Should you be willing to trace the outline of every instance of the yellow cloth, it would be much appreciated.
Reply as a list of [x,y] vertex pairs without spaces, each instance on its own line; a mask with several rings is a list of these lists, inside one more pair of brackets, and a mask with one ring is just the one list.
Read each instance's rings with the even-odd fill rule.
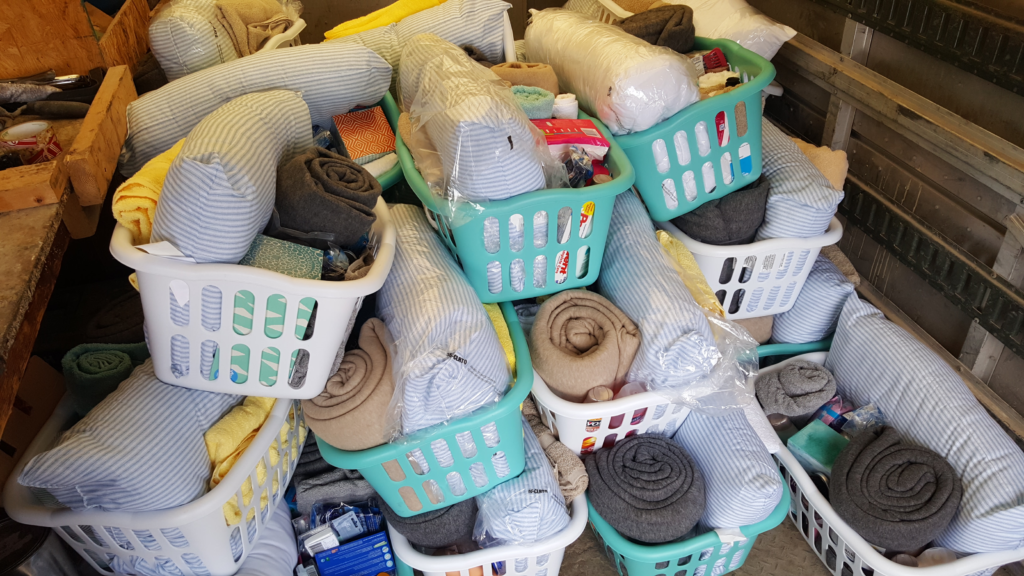
[[699,306],[724,318],[725,312],[705,278],[691,252],[686,248],[684,244],[664,231],[658,230],[656,234],[659,241],[670,256],[677,264],[677,271],[689,291]]
[[483,304],[484,307],[490,317],[490,319],[495,328],[497,335],[506,355],[510,369],[515,375],[516,365],[515,354],[509,330],[498,304]]
[[132,232],[133,243],[137,245],[149,243],[156,206],[166,177],[171,164],[182,148],[185,140],[181,139],[169,150],[157,156],[144,165],[137,173],[119,186],[114,194],[112,202],[113,215],[118,222]]
[[427,9],[438,6],[445,0],[400,0],[386,7],[359,18],[342,23],[325,33],[325,39],[330,40],[340,38],[395,23],[407,17]]
[[[210,485],[211,490],[221,482],[249,446],[267,420],[277,400],[273,398],[247,397],[241,405],[235,407],[205,433],[204,438],[212,466]],[[268,451],[271,466],[276,466],[282,454],[287,448],[284,444],[290,431],[295,425],[294,407],[281,430],[279,439],[275,439]],[[237,499],[233,497],[222,506],[228,526],[240,523],[241,514]],[[243,506],[248,506],[252,498],[253,488],[251,481],[244,481],[242,487]],[[267,469],[263,459],[257,464],[257,481],[262,485],[266,479]],[[265,491],[261,494],[260,509],[266,509],[270,495]],[[278,480],[276,476],[272,480],[271,492],[278,492]],[[298,444],[294,439],[291,448],[293,454],[297,452]],[[250,521],[255,515],[255,509],[251,509],[248,515]],[[304,442],[304,428],[299,434],[302,438],[297,442]]]

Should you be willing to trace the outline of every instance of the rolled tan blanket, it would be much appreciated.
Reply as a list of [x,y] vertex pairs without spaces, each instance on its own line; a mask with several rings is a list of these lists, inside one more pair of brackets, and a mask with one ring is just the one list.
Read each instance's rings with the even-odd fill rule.
[[543,303],[538,312],[530,334],[530,347],[534,368],[552,390],[561,397],[572,402],[583,402],[591,388],[604,385],[616,390],[623,382],[640,345],[640,332],[634,323],[606,298],[594,292],[579,290],[568,290],[555,295]]
[[315,434],[336,448],[353,451],[365,449],[385,443],[385,427],[387,409],[395,388],[392,372],[392,355],[387,343],[392,340],[382,320],[371,318],[363,326],[359,334],[359,348],[348,352],[344,356],[337,372],[328,380],[325,390],[318,396],[310,400],[302,400],[302,406],[306,421]]
[[532,398],[527,398],[522,404],[522,413],[531,427],[553,468],[562,494],[567,504],[575,498],[586,491],[589,481],[585,467],[581,459],[563,444],[556,439],[549,428],[541,420],[540,414]]

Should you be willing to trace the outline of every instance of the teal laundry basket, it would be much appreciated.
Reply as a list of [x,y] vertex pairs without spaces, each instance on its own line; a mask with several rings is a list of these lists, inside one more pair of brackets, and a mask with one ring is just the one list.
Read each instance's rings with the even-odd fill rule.
[[[401,441],[360,451],[346,451],[335,448],[318,437],[317,442],[323,459],[334,467],[358,471],[399,516],[408,517],[445,507],[476,496],[520,474],[525,468],[525,454],[520,406],[529,394],[533,383],[533,370],[526,339],[511,303],[502,303],[501,310],[512,340],[516,362],[516,378],[513,386],[496,405],[446,424],[434,426],[405,437]],[[454,462],[450,467],[441,467],[431,447],[441,442],[447,443]],[[429,471],[423,474],[416,472],[410,463],[409,452],[417,448],[421,450],[429,466]],[[476,451],[467,456],[460,448],[455,435],[471,432]],[[497,444],[488,447],[480,428],[495,423],[499,438]],[[510,472],[500,478],[497,474],[492,459],[499,452],[504,453]],[[470,467],[478,463],[482,465],[487,477],[487,483],[478,487],[471,478]],[[460,494],[453,493],[448,481],[450,474],[459,474],[467,491]],[[434,481],[442,494],[439,500],[428,495],[430,481]]]
[[[396,136],[396,143],[398,139],[398,131],[397,127],[400,111],[390,92],[386,92],[384,96],[376,105],[381,107],[392,129]],[[396,163],[393,167],[379,177],[377,179],[381,186],[382,190],[387,190],[399,182],[404,177],[400,163]]]
[[[610,144],[604,163],[613,177],[612,181],[579,189],[551,189],[526,193],[504,200],[488,201],[481,212],[468,205],[458,206],[451,218],[440,209],[441,199],[433,194],[415,166],[412,154],[398,135],[396,146],[403,171],[410,187],[430,213],[443,240],[462,267],[470,284],[484,303],[491,303],[536,297],[590,285],[598,278],[615,196],[629,189],[634,183],[634,171],[626,155],[600,121],[580,112],[579,118],[591,119]],[[500,247],[493,254],[487,251],[484,241],[484,227],[496,226],[500,234]],[[559,213],[569,212],[569,229],[564,242],[559,242],[557,225]],[[523,227],[522,242],[512,246],[509,230],[513,226]],[[534,235],[534,222],[542,222],[545,217],[547,232],[539,242]],[[522,286],[513,286],[512,277],[514,268],[522,272]],[[592,223],[581,235],[581,217],[587,213]]]
[[769,344],[758,346],[757,350],[760,368],[764,368],[776,364],[794,356],[813,352],[828,351],[832,343],[832,338],[814,342],[797,344]]
[[716,532],[712,531],[681,542],[652,545],[638,544],[623,537],[599,515],[588,500],[588,519],[600,546],[621,576],[694,576],[700,566],[704,567],[703,576],[721,575],[738,569],[745,561],[758,535],[776,527],[784,520],[790,508],[790,491],[784,486],[783,495],[778,505],[766,519],[758,523],[739,528],[747,540],[733,543],[723,543]]
[[[695,103],[655,126],[641,132],[615,137],[615,141],[622,147],[637,173],[636,186],[653,219],[660,222],[667,221],[693,210],[708,201],[719,198],[755,182],[762,172],[762,91],[775,77],[775,68],[769,61],[730,40],[697,37],[693,50],[721,49],[733,70],[739,73],[743,84],[732,91]],[[728,140],[719,138],[719,125],[728,128]]]

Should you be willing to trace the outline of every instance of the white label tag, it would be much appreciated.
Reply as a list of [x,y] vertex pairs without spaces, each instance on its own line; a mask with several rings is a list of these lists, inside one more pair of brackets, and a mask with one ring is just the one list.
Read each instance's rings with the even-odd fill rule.
[[329,526],[323,526],[316,532],[304,540],[304,545],[307,550],[312,556],[329,549],[340,546],[337,538]]
[[187,285],[183,280],[174,279],[169,284],[170,289],[176,300],[179,306],[184,307],[189,301],[189,290]]
[[186,262],[195,263],[194,259],[185,255],[169,242],[165,241],[137,246],[135,247],[149,254]]
[[719,537],[722,543],[732,543],[744,541],[748,538],[743,535],[739,528],[720,528],[715,530]]

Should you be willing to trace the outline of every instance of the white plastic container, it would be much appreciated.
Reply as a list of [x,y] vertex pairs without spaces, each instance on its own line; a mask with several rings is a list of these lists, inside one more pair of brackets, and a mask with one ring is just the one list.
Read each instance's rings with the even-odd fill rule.
[[[827,500],[817,489],[809,476],[787,448],[783,447],[774,456],[791,491],[791,503],[790,518],[814,552],[833,576],[870,576],[873,569],[874,576],[962,576],[977,574],[990,574],[1000,566],[1024,559],[1024,549],[970,555],[948,564],[926,568],[916,568],[901,565],[885,558],[839,517]],[[775,372],[794,360],[804,360],[824,364],[827,355],[824,351],[798,356],[762,370],[761,375]]]
[[558,396],[549,387],[535,370],[532,393],[543,420],[559,440],[577,455],[589,453],[601,448],[613,446],[616,441],[631,435],[645,433],[656,433],[666,436],[672,436],[691,411],[684,406],[671,404],[666,398],[654,392],[645,392],[610,401],[591,403],[577,403],[568,401]]
[[571,502],[571,520],[567,527],[552,537],[529,545],[508,545],[478,550],[471,553],[445,556],[430,556],[417,551],[402,535],[393,530],[389,530],[389,535],[398,560],[398,576],[413,576],[413,569],[420,570],[424,576],[450,576],[454,573],[464,576],[470,576],[470,569],[483,568],[483,575],[491,575],[491,564],[504,562],[506,576],[538,576],[543,571],[546,576],[558,576],[565,548],[577,540],[587,525],[588,511],[585,495],[579,495]]
[[302,19],[298,17],[289,28],[282,33],[274,36],[269,39],[259,51],[260,52],[268,51],[282,47],[289,47],[301,45],[298,37],[300,32],[306,28],[306,22]]
[[[75,414],[69,397],[65,397],[14,468],[4,487],[4,507],[11,518],[23,524],[50,527],[102,574],[115,574],[106,566],[115,556],[131,567],[132,557],[141,558],[154,568],[161,562],[171,561],[185,576],[198,576],[185,559],[195,564],[196,558],[212,576],[228,576],[234,574],[258,541],[259,536],[285,491],[302,449],[298,436],[298,429],[305,426],[299,402],[279,400],[261,430],[221,483],[195,501],[177,508],[148,512],[76,512],[66,508],[50,508],[43,505],[30,490],[16,482],[19,475],[33,457],[55,445],[61,431]],[[294,419],[276,466],[271,465],[268,451],[288,418]],[[242,521],[234,526],[227,526],[222,506],[233,499],[238,503]],[[132,551],[121,548],[110,534],[107,528],[117,528],[131,543]],[[189,544],[183,547],[174,547],[167,536],[176,528]],[[152,551],[140,541],[139,534],[147,530],[160,548]],[[239,558],[232,557],[231,536],[236,531],[243,547]],[[242,487],[244,482],[251,482],[252,496],[248,505],[243,504]],[[265,462],[267,472],[262,485],[258,480],[257,465],[260,460]],[[268,495],[268,506],[260,510],[260,497],[265,491]],[[253,523],[255,538],[251,541],[247,537]],[[252,521],[245,521],[253,508],[256,512]],[[273,490],[273,480],[277,479],[277,491]]]
[[[363,297],[380,289],[389,274],[394,259],[396,231],[383,198],[378,200],[374,212],[378,216],[371,233],[377,245],[376,260],[367,276],[359,280],[339,282],[294,278],[264,269],[227,264],[196,264],[150,255],[132,246],[130,231],[118,225],[109,244],[111,252],[117,260],[136,271],[144,309],[146,334],[157,378],[170,384],[217,392],[280,398],[310,399],[318,395],[325,386],[339,349],[348,337]],[[202,345],[213,342],[219,347],[218,362],[219,375],[214,381],[203,377],[201,366]],[[236,299],[244,297],[254,301],[250,332],[243,334],[233,326]],[[171,339],[176,336],[184,337],[188,353],[187,373],[178,377],[172,369]],[[308,351],[307,374],[301,386],[293,388],[288,383],[293,353],[300,350]],[[282,330],[268,332],[268,297],[282,295],[286,304]],[[314,334],[305,341],[296,337],[296,325],[305,326],[298,313],[301,307],[311,308],[313,299],[317,308]],[[183,290],[189,306],[185,325],[178,325],[171,317],[172,290],[177,294]],[[219,292],[219,329],[211,332],[202,326],[202,308],[209,306],[217,318],[217,299],[204,298],[204,290],[208,286],[207,294]],[[269,310],[269,317],[278,317],[278,310]]]
[[696,241],[685,234],[670,222],[658,222],[654,224],[682,242],[693,255],[705,278],[725,310],[727,319],[733,320],[779,314],[792,308],[822,247],[837,243],[842,237],[843,227],[834,216],[824,234],[809,238],[777,238],[764,240],[745,245],[717,246]]
[[621,8],[612,0],[569,0],[563,7],[568,10],[581,13],[589,16],[601,22],[609,24],[615,24],[633,15],[634,14]]

